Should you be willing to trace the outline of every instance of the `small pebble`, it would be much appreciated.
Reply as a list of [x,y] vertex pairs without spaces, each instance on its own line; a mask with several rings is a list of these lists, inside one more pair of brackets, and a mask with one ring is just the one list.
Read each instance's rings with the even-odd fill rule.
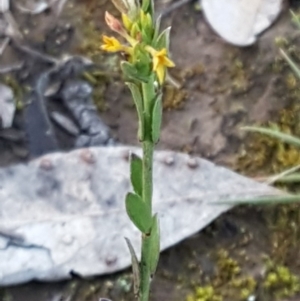
[[51,113],[51,117],[55,123],[61,127],[65,132],[74,136],[78,136],[79,134],[79,129],[71,119],[56,111],[55,111]]
[[53,165],[51,160],[47,158],[42,158],[40,161],[39,167],[44,170],[48,171],[53,169],[54,166]]

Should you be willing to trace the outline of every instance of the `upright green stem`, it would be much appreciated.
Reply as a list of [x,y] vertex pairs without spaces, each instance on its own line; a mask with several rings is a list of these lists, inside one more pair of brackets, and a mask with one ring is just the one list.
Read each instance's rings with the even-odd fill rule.
[[145,126],[146,127],[145,134],[145,138],[142,145],[143,149],[143,200],[149,207],[150,212],[152,213],[152,183],[153,181],[152,176],[153,154],[154,147],[151,134],[152,128],[152,119],[153,101],[155,97],[153,82],[149,79],[149,83],[143,83],[142,86],[143,104],[144,102]]
[[142,234],[142,255],[140,268],[141,270],[141,277],[140,292],[140,296],[139,301],[149,301],[150,290],[151,278],[151,274],[148,260],[147,259],[149,256],[149,251],[150,251],[148,239],[146,238],[144,234]]
[[153,158],[153,153],[154,149],[153,142],[151,141],[144,141],[142,146],[143,150],[143,199],[145,203],[149,205],[149,209],[152,213],[152,186],[153,178],[152,180]]
[[[153,157],[154,145],[151,139],[151,135],[146,136],[142,146],[143,150],[143,190],[142,194],[143,200],[149,207],[149,212],[150,210],[152,216],[152,195],[153,177],[152,173],[153,167]],[[142,240],[141,263],[141,275],[140,296],[139,301],[148,301],[149,299],[151,279],[151,273],[149,263],[149,253],[151,252],[149,242],[148,236],[142,233]],[[142,84],[142,90],[145,113],[145,121],[146,125],[150,131],[146,131],[148,134],[151,133],[151,120],[153,95],[154,87],[147,84]]]

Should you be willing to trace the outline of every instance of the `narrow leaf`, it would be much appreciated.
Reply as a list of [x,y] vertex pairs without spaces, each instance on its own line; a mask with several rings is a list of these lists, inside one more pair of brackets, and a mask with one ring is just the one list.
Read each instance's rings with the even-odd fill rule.
[[160,26],[162,17],[160,14],[156,20],[155,24],[155,28],[153,37],[153,41],[157,41],[159,34],[160,30]]
[[292,144],[295,146],[300,147],[300,139],[297,138],[291,135],[283,133],[279,131],[261,127],[244,127],[241,129],[252,132],[257,132],[263,134],[265,134],[278,139],[286,143]]
[[153,143],[157,143],[160,137],[160,133],[162,120],[162,110],[163,112],[162,105],[162,94],[159,94],[156,99],[155,103],[154,104],[152,115],[152,139]]
[[131,64],[128,62],[124,61],[121,63],[121,67],[122,71],[126,77],[130,79],[135,81],[148,82],[148,77],[146,76],[141,75],[135,67]]
[[151,212],[150,212],[149,208],[145,202],[143,202],[142,198],[136,194],[130,193],[128,193],[126,197],[126,210],[129,217],[133,223],[140,231],[144,233],[148,233],[150,231],[152,222]]
[[300,164],[293,166],[293,167],[283,171],[282,172],[271,177],[265,182],[266,184],[270,185],[276,182],[279,182],[279,180],[294,173],[298,170],[300,169]]
[[135,193],[141,197],[142,197],[143,186],[142,177],[143,166],[142,159],[136,155],[132,153],[131,158],[131,166],[130,164],[131,169],[130,172],[131,182]]
[[140,284],[140,274],[139,263],[136,254],[132,245],[129,239],[127,238],[125,238],[127,244],[131,255],[132,267],[133,274],[134,288],[134,295],[137,296],[138,296]]
[[295,173],[287,175],[286,175],[279,178],[274,181],[277,183],[299,183],[300,181],[300,173]]
[[142,0],[142,10],[145,12],[147,12],[150,5],[150,0]]
[[244,204],[261,205],[268,204],[266,205],[279,204],[283,204],[299,202],[300,200],[300,195],[290,195],[286,194],[288,195],[270,196],[265,196],[254,198],[244,199],[239,199],[223,201],[212,202],[213,205],[240,205]]
[[293,71],[294,71],[296,75],[300,80],[300,70],[299,68],[289,56],[288,56],[281,48],[280,51],[282,55],[287,62],[290,66]]
[[142,0],[142,10],[146,13],[148,13],[152,16],[150,17],[154,17],[154,0]]
[[159,223],[158,219],[157,214],[153,217],[153,222],[149,239],[149,247],[150,251],[149,258],[149,263],[151,274],[154,275],[156,270],[159,259],[160,251],[160,234]]
[[142,96],[139,89],[137,85],[133,83],[127,82],[127,85],[131,91],[132,95],[136,108],[138,116],[139,123],[138,132],[138,137],[141,142],[144,138],[144,119],[143,110],[144,112]]
[[148,43],[146,44],[150,44],[152,41],[153,32],[153,28],[152,27],[144,26],[141,31],[142,32],[143,42]]
[[140,28],[138,24],[139,23],[134,23],[131,28],[130,32],[130,36],[135,37],[136,37],[137,33],[140,32],[141,29]]
[[150,8],[149,6],[148,11],[152,17],[153,19],[155,14],[155,9],[154,0],[150,0]]
[[155,48],[161,50],[159,49],[167,48],[165,49],[169,50],[170,40],[170,35],[171,27],[168,27],[160,34],[154,43],[155,43]]

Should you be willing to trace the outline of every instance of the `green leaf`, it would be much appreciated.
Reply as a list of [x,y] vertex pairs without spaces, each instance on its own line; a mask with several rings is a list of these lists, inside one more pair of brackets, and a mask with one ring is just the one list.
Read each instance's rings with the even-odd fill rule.
[[150,4],[150,0],[143,0],[142,3],[142,10],[145,12],[147,12]]
[[132,245],[129,239],[127,238],[125,238],[127,244],[131,255],[132,269],[133,273],[134,291],[134,295],[137,296],[138,296],[140,285],[140,274],[139,263],[136,254]]
[[132,20],[136,20],[138,17],[138,16],[140,9],[140,1],[138,0],[123,0],[125,3],[126,7],[128,7],[129,8],[128,13],[127,12],[129,18]]
[[287,62],[290,66],[293,71],[294,71],[296,75],[300,80],[300,69],[298,67],[288,55],[281,49],[280,50],[280,51],[282,55]]
[[154,17],[154,0],[143,0],[142,3],[142,10],[146,13],[150,13],[151,17]]
[[140,28],[138,24],[136,23],[135,22],[132,26],[132,27],[130,31],[130,36],[134,37],[135,38],[138,32],[140,32],[141,29]]
[[159,50],[166,48],[169,52],[170,39],[170,35],[171,27],[168,27],[160,34],[154,43],[154,47]]
[[147,82],[149,82],[149,77],[152,72],[151,63],[152,59],[150,58],[149,54],[144,51],[141,51],[135,47],[135,65],[134,65],[140,77],[147,78]]
[[147,43],[145,44],[150,44],[152,40],[153,32],[153,28],[148,26],[144,26],[141,31],[142,33],[143,42]]
[[153,143],[157,143],[160,137],[160,133],[162,120],[162,114],[163,110],[162,105],[162,94],[159,94],[156,99],[153,107],[152,118],[152,139]]
[[147,83],[148,81],[148,77],[141,74],[138,71],[135,67],[135,66],[129,63],[130,62],[123,61],[121,64],[121,68],[124,75],[130,79],[135,81],[139,81]]
[[130,172],[131,182],[135,193],[141,197],[142,197],[143,186],[142,177],[143,167],[143,163],[141,158],[134,154],[131,154],[131,168]]
[[154,0],[150,0],[150,8],[149,6],[148,11],[152,17],[153,19],[155,15],[155,9]]
[[153,41],[155,41],[156,42],[158,38],[160,30],[161,19],[162,17],[160,14],[156,20],[155,24],[155,28],[153,37]]
[[141,197],[136,194],[130,193],[128,193],[126,197],[126,210],[129,217],[134,224],[141,232],[145,233],[149,233],[149,232],[151,228],[152,220],[151,213],[147,204],[143,201]]
[[142,83],[142,88],[143,94],[145,98],[145,112],[147,109],[149,113],[151,113],[154,102],[157,96],[156,88],[154,83],[156,78],[156,74],[153,72],[152,72],[149,77],[149,79],[148,83]]
[[257,132],[261,134],[265,134],[278,139],[286,143],[292,144],[295,146],[300,147],[300,139],[297,138],[291,135],[283,133],[277,130],[273,130],[268,128],[258,127],[253,127],[244,127],[241,129],[252,132]]
[[149,239],[149,265],[151,274],[154,275],[156,270],[159,259],[160,251],[160,234],[159,223],[158,218],[156,213],[153,218],[153,223],[151,229],[151,233],[148,239]]
[[149,10],[151,16],[154,18],[155,8],[154,4],[154,0],[150,0],[150,4],[151,6]]
[[140,141],[143,141],[144,137],[144,115],[143,111],[144,111],[143,105],[143,101],[142,96],[139,89],[137,85],[133,83],[127,82],[126,84],[129,88],[131,91],[132,95],[136,108],[138,116],[139,123],[138,132],[138,137]]

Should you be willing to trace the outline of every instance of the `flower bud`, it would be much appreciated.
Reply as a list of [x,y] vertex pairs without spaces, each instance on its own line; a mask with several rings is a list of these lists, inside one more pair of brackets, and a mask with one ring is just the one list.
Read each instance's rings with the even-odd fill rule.
[[130,36],[134,38],[135,40],[137,36],[137,35],[140,31],[140,29],[137,23],[134,23],[132,27],[131,28],[130,32]]
[[126,14],[122,13],[122,18],[123,24],[127,30],[128,31],[130,32],[131,28],[133,24],[133,23],[128,17]]
[[108,12],[106,10],[105,15],[105,20],[110,29],[118,33],[123,33],[124,31],[124,29],[121,23],[121,22]]

